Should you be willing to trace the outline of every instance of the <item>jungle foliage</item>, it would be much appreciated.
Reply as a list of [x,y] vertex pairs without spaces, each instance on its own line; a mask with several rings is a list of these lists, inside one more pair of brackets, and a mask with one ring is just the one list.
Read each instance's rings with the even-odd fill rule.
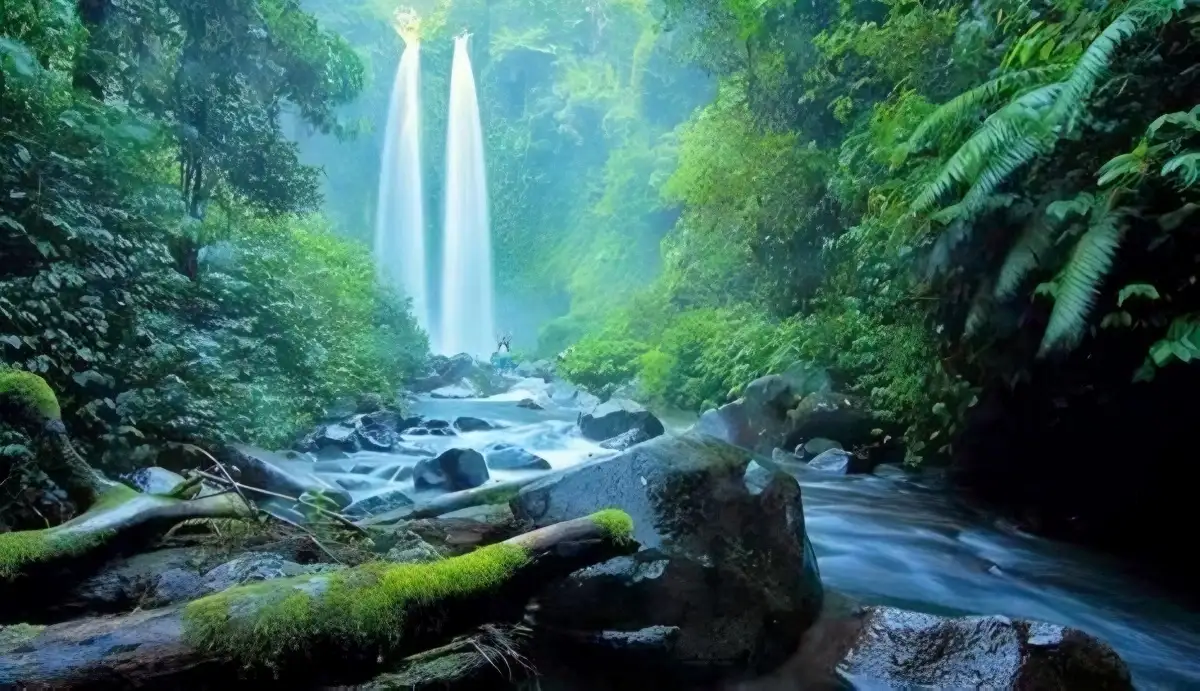
[[[591,131],[532,140],[560,152],[549,164],[524,155],[523,165],[599,203],[574,210],[606,210],[605,199],[635,199],[614,217],[642,219],[618,224],[613,248],[570,243],[571,228],[585,223],[595,244],[606,226],[596,219],[548,223],[547,210],[570,195],[557,193],[523,203],[523,230],[554,235],[538,252],[567,247],[574,261],[568,278],[542,258],[516,269],[516,279],[569,291],[569,315],[545,328],[540,348],[548,356],[571,344],[563,366],[570,377],[599,390],[636,378],[649,398],[695,410],[731,400],[748,380],[803,359],[830,368],[843,389],[867,396],[882,415],[905,428],[910,461],[948,457],[977,405],[1001,391],[1035,390],[1050,425],[1077,396],[1121,397],[1138,382],[1167,375],[1199,355],[1194,232],[1200,177],[1197,166],[1200,14],[1183,0],[1095,3],[1061,0],[772,2],[669,0],[650,9],[654,22],[631,27],[609,22],[602,30],[627,34],[597,47],[590,81],[581,81],[579,57],[548,57],[547,89],[574,96],[556,118],[577,128],[582,100],[604,109]],[[656,65],[672,78],[641,89],[642,119],[671,129],[641,142],[635,158],[612,135],[630,100],[602,101],[598,95],[624,85],[633,37],[640,31],[656,32]],[[661,105],[687,68],[697,64],[717,83],[712,99],[689,112]],[[605,178],[569,179],[562,148],[604,161]],[[658,265],[612,277],[604,273],[647,246],[661,247]],[[616,184],[631,179],[650,186],[634,196]],[[660,167],[635,167],[663,156]]]
[[[320,213],[319,169],[299,163],[296,146],[280,132],[280,113],[290,107],[313,127],[345,133],[333,110],[353,97],[363,84],[363,66],[353,50],[290,0],[242,2],[145,2],[6,0],[0,3],[0,251],[0,367],[29,370],[45,377],[59,393],[66,422],[97,464],[113,473],[151,464],[183,465],[192,446],[232,440],[280,445],[344,397],[374,392],[391,397],[422,358],[427,346],[402,300],[379,287],[367,248],[339,238]],[[0,428],[0,459],[4,474],[22,473],[31,443],[14,430]],[[27,478],[6,484],[6,503],[37,493],[37,484]]]

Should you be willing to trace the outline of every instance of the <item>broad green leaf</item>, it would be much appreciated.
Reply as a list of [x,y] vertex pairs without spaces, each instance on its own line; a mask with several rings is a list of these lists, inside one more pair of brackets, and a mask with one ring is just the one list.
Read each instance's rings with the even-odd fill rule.
[[1120,290],[1118,298],[1118,306],[1123,307],[1125,302],[1132,297],[1139,297],[1148,300],[1159,300],[1160,296],[1157,290],[1153,285],[1144,283],[1135,283],[1126,286]]

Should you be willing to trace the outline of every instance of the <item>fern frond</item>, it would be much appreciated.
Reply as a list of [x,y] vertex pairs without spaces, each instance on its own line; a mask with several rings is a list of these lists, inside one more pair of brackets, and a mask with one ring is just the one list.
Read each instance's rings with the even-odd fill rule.
[[1075,347],[1081,340],[1101,284],[1109,272],[1125,231],[1121,213],[1096,211],[1099,215],[1076,244],[1071,257],[1061,273],[1054,307],[1039,350],[1039,357],[1061,350],[1069,350]]
[[[925,188],[913,203],[912,211],[919,214],[929,210],[957,185],[973,183],[980,172],[990,167],[990,159],[997,151],[1013,148],[1021,149],[1013,154],[1025,162],[1031,141],[1045,142],[1047,133],[1041,121],[1041,113],[1052,105],[1061,88],[1060,84],[1051,84],[1033,90],[1017,98],[1000,110],[988,117],[978,130],[946,161],[937,177]],[[1006,154],[1007,165],[1014,163]],[[992,179],[992,189],[999,182]]]
[[1182,6],[1182,0],[1140,0],[1133,3],[1100,33],[1085,50],[1066,79],[1061,83],[1062,90],[1049,114],[1048,120],[1057,126],[1060,137],[1072,130],[1078,117],[1092,93],[1107,70],[1115,53],[1124,41],[1142,30],[1159,27],[1167,23]]
[[993,291],[991,280],[985,279],[979,286],[974,295],[964,326],[964,338],[969,339],[974,337],[987,322],[991,314],[993,303],[992,295]]
[[965,92],[938,107],[920,123],[907,142],[909,152],[920,151],[932,134],[951,128],[974,116],[980,108],[989,106],[1017,89],[1053,81],[1067,70],[1069,65],[1060,65],[1041,66],[1004,73],[992,80]]
[[1010,299],[1015,295],[1025,277],[1038,267],[1042,259],[1052,246],[1054,226],[1047,222],[1045,214],[1038,211],[1032,218],[1008,252],[997,276],[994,293],[994,297],[999,300]]
[[962,208],[961,215],[965,218],[971,218],[987,208],[991,207],[995,189],[1015,171],[1032,160],[1043,150],[1044,140],[1037,137],[1025,137],[994,156],[978,175],[960,204]]
[[1200,152],[1187,152],[1176,156],[1167,161],[1162,168],[1161,174],[1166,177],[1176,172],[1184,188],[1193,186],[1200,181]]

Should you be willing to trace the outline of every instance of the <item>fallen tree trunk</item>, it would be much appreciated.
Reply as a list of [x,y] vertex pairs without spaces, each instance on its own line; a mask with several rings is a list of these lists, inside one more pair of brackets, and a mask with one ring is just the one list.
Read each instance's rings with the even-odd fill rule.
[[70,521],[51,528],[0,534],[0,584],[4,597],[0,599],[0,622],[26,617],[67,582],[88,576],[89,569],[123,548],[137,546],[153,540],[180,521],[198,518],[241,518],[253,515],[253,509],[237,494],[219,494],[193,500],[186,499],[199,489],[197,482],[185,483],[169,495],[143,494],[108,479],[93,469],[74,449],[61,420],[58,403],[48,385],[39,376],[26,372],[0,372],[0,410],[5,420],[19,425],[41,442],[39,465],[84,513]]
[[402,521],[436,517],[462,509],[491,504],[505,504],[519,493],[524,486],[545,478],[549,474],[541,474],[528,477],[444,494],[422,504],[403,507],[357,521],[356,524],[363,527],[389,525]]
[[168,685],[172,688],[195,688],[253,678],[310,686],[315,683],[358,683],[411,654],[437,647],[456,635],[488,622],[519,620],[529,597],[546,583],[586,566],[636,550],[628,515],[610,510],[536,530],[462,556],[426,564],[372,563],[339,572],[275,580],[231,589],[179,607],[70,622],[30,631],[19,642],[0,648],[0,687],[73,689]]

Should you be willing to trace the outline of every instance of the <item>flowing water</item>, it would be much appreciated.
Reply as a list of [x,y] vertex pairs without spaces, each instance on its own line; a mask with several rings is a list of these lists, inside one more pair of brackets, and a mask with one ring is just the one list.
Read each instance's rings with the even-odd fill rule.
[[[999,614],[1078,627],[1111,643],[1133,669],[1139,689],[1200,688],[1200,614],[1171,603],[1151,586],[1121,572],[1116,564],[1081,549],[1025,535],[931,487],[911,480],[868,476],[835,476],[812,471],[801,478],[807,528],[816,550],[823,582],[863,602],[943,614]],[[555,405],[554,387],[528,379],[510,393],[488,399],[417,401],[415,411],[428,417],[449,420],[466,415],[505,425],[502,429],[465,433],[455,437],[411,437],[404,441],[434,451],[451,447],[482,448],[497,441],[515,444],[547,459],[557,469],[610,453],[580,436],[575,423],[579,411],[567,405]],[[347,467],[364,464],[381,467],[416,463],[418,459],[399,455],[362,452],[342,462]],[[547,405],[544,411],[521,409],[515,403],[526,396]],[[517,474],[492,472],[497,480],[510,479]],[[375,488],[355,493],[360,496],[381,491]],[[411,492],[411,482],[397,485]]]
[[469,36],[464,34],[456,39],[452,70],[447,144],[443,252],[441,325],[438,351],[450,355],[465,352],[483,359],[491,354],[496,344],[495,336],[489,208],[481,124],[474,77],[469,54]]
[[425,222],[420,143],[420,99],[419,95],[420,45],[415,39],[407,43],[398,66],[391,95],[381,160],[374,244],[375,257],[384,281],[412,300],[413,312],[420,326],[428,332],[431,322],[426,269]]

